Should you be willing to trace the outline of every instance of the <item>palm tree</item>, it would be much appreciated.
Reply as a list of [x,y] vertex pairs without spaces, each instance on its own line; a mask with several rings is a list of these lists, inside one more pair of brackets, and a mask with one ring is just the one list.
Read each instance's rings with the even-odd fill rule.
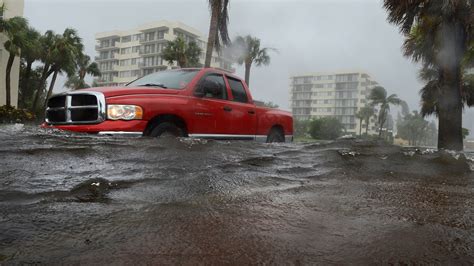
[[181,37],[177,37],[174,41],[168,41],[166,46],[162,52],[162,58],[166,60],[169,64],[173,64],[176,60],[180,68],[190,67],[199,67],[199,59],[202,51],[200,47],[194,41],[188,42],[184,41]]
[[87,74],[91,75],[94,77],[99,77],[101,74],[97,62],[91,62],[91,58],[87,55],[80,52],[77,57],[76,61],[77,69],[77,74],[71,75],[68,78],[65,84],[66,87],[70,88],[75,90],[90,87],[84,80]]
[[373,106],[378,105],[380,105],[379,116],[378,114],[379,133],[379,137],[380,137],[382,133],[382,129],[386,121],[388,113],[390,109],[390,105],[398,105],[402,102],[401,101],[397,96],[396,94],[391,94],[391,95],[387,97],[387,93],[385,89],[384,88],[380,86],[375,86],[371,91],[369,97]]
[[73,75],[77,68],[76,60],[82,52],[83,48],[82,41],[80,37],[78,37],[76,30],[67,28],[62,35],[58,36],[55,41],[52,48],[53,65],[50,67],[53,72],[53,76],[49,87],[44,105],[44,108],[46,108],[47,101],[51,95],[54,88],[54,85],[58,74],[65,72],[69,76]]
[[211,12],[211,17],[209,31],[205,62],[205,67],[210,67],[211,63],[212,55],[214,49],[219,52],[221,45],[228,45],[230,42],[228,31],[228,22],[229,24],[228,10],[229,0],[209,0],[209,5]]
[[9,52],[9,57],[7,62],[6,71],[5,83],[6,93],[6,105],[9,106],[11,105],[11,72],[15,58],[15,57],[20,56],[21,49],[27,46],[28,41],[27,35],[28,27],[28,23],[26,19],[22,17],[14,17],[5,21],[3,27],[7,37],[7,41],[4,44],[5,49]]
[[362,127],[362,122],[365,121],[365,127],[366,125],[365,131],[367,136],[368,132],[368,130],[370,119],[374,114],[374,108],[371,106],[364,106],[356,113],[356,117],[359,118],[359,134],[361,137]]
[[439,122],[438,135],[438,148],[443,149],[463,150],[462,129],[462,107],[467,103],[463,101],[463,85],[462,76],[465,59],[469,55],[469,51],[472,46],[474,33],[474,4],[472,0],[439,0],[435,1],[417,0],[384,0],[384,6],[388,12],[388,18],[390,22],[400,26],[400,30],[407,37],[403,46],[405,56],[410,57],[416,62],[422,62],[424,68],[432,69],[437,73],[437,77],[428,82],[421,97],[429,89],[434,101]]
[[269,65],[270,61],[270,58],[268,54],[268,50],[276,50],[272,48],[260,48],[260,39],[248,35],[244,37],[239,36],[234,40],[232,52],[234,50],[236,54],[234,56],[238,64],[240,65],[244,64],[245,68],[245,81],[249,87],[250,70],[253,63],[257,66],[265,65]]
[[41,50],[39,49],[40,45],[40,39],[41,35],[38,31],[31,27],[29,27],[26,33],[26,37],[28,40],[27,45],[23,46],[21,52],[21,57],[25,64],[25,69],[22,77],[21,78],[22,81],[20,85],[21,85],[23,91],[30,91],[29,80],[32,71],[32,67],[34,62],[40,59],[41,55]]
[[[44,35],[40,37],[40,48],[41,53],[40,58],[43,64],[42,72],[40,82],[41,84],[45,84],[50,75],[55,71],[51,68],[54,62],[54,45],[59,37],[61,36],[56,34],[50,30],[46,31]],[[39,100],[42,96],[44,92],[42,88],[45,86],[40,86],[42,87],[37,88],[35,96],[33,102],[32,107],[32,111],[37,111],[38,103],[39,105]]]

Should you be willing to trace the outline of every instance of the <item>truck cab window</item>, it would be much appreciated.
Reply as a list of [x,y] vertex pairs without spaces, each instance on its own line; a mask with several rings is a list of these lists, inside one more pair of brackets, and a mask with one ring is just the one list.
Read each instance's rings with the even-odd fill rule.
[[202,80],[201,81],[198,90],[203,93],[206,98],[224,99],[224,100],[228,98],[227,96],[227,92],[225,82],[223,76],[218,74],[212,74],[207,76]]
[[248,102],[248,98],[242,82],[236,79],[229,77],[227,77],[232,93],[234,99],[233,100],[237,102],[247,103]]

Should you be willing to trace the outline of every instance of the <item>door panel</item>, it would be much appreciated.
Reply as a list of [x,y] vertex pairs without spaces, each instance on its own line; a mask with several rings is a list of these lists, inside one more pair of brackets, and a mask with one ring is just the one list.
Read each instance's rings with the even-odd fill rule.
[[243,135],[255,135],[257,126],[256,109],[254,104],[249,102],[249,98],[243,84],[240,80],[227,76],[226,75],[226,80],[231,93],[231,100],[230,104],[232,108],[232,120],[231,127],[230,131],[234,134]]
[[193,134],[231,134],[230,131],[231,127],[230,123],[231,121],[229,111],[225,111],[224,108],[229,107],[228,101],[224,100],[215,99],[209,98],[195,98],[193,102],[194,102],[194,115],[193,113],[194,121],[194,130]]

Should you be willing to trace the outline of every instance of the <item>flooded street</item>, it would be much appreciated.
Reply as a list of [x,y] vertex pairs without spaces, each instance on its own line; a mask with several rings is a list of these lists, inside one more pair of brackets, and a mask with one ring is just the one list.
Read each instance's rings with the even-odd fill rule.
[[474,175],[471,171],[471,161],[458,154],[442,154],[429,150],[417,150],[353,140],[347,140],[318,144],[267,144],[251,142],[208,141],[187,139],[177,140],[136,139],[104,137],[43,130],[21,125],[0,126],[0,263],[91,264],[131,264],[137,262],[164,264],[264,264],[335,264],[348,263],[363,264],[396,263],[419,264],[474,264]]

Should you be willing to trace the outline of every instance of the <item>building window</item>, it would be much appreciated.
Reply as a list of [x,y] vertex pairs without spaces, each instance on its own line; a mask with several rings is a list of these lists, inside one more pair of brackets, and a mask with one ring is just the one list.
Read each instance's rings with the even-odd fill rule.
[[124,43],[130,42],[132,40],[132,36],[130,35],[128,36],[126,36],[122,37],[121,42]]
[[164,36],[166,31],[158,31],[157,38],[158,39],[164,39]]

